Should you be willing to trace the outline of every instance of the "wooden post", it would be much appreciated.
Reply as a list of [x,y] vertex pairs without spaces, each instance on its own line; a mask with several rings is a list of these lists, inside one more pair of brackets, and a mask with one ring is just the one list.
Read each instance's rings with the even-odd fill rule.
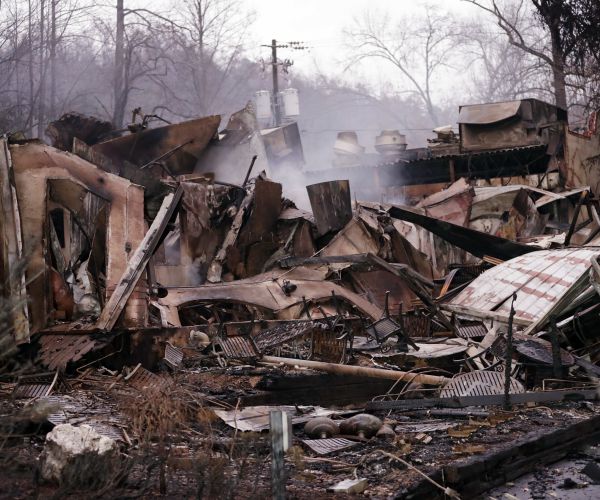
[[560,379],[562,375],[562,363],[560,350],[559,335],[559,331],[557,326],[555,317],[550,317],[550,329],[552,349],[553,371],[555,378]]
[[513,336],[513,319],[515,315],[514,303],[518,294],[514,293],[512,299],[510,313],[508,323],[505,364],[505,378],[504,397],[505,395],[504,410],[511,410],[510,392],[512,360],[513,348],[512,344]]
[[449,159],[449,170],[450,178],[451,182],[455,182],[456,180],[455,166],[455,162],[454,159]]
[[291,416],[284,412],[277,410],[270,412],[271,455],[272,455],[271,469],[272,481],[272,496],[274,500],[285,500],[285,488],[286,480],[284,466],[284,453],[291,445],[292,429]]

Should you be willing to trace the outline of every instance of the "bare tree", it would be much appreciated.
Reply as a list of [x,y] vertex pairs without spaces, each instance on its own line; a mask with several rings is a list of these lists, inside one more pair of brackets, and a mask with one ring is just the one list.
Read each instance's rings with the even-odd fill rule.
[[[551,0],[531,0],[527,2],[520,0],[516,0],[516,11],[518,15],[512,19],[508,12],[510,8],[505,4],[501,4],[496,0],[463,0],[476,6],[494,16],[497,24],[507,36],[510,43],[525,52],[541,60],[551,68],[553,79],[554,96],[556,105],[564,109],[568,109],[567,96],[567,59],[573,48],[572,42],[567,40],[561,29],[561,18],[564,13],[564,3]],[[520,22],[529,14],[535,13],[550,38],[527,37]],[[533,7],[533,12],[528,12],[527,7]]]
[[112,85],[112,111],[110,117],[114,125],[119,129],[123,124],[131,94],[141,80],[150,80],[155,77],[166,73],[169,56],[163,49],[160,37],[165,32],[172,30],[175,24],[170,18],[157,11],[150,10],[146,8],[129,8],[125,6],[124,0],[116,0],[115,9],[115,25],[104,20],[102,11],[97,19],[97,23],[106,36],[114,45],[114,53]]
[[[183,0],[183,8],[178,10],[178,15],[174,12],[178,29],[173,34],[172,39],[174,69],[180,84],[178,93],[173,92],[170,81],[162,81],[161,85],[169,100],[179,103],[180,116],[187,117],[199,114],[206,115],[217,111],[222,108],[223,102],[243,84],[244,79],[238,75],[232,79],[233,72],[239,70],[237,66],[240,61],[242,53],[242,43],[254,19],[254,13],[247,10],[242,0]],[[182,83],[186,91],[181,92]]]
[[79,0],[14,0],[2,3],[0,17],[0,105],[3,110],[2,129],[8,124],[14,129],[26,131],[32,135],[43,136],[45,125],[49,118],[54,116],[56,103],[57,55],[63,47],[65,41],[71,36],[80,36],[75,33],[69,34],[68,30],[72,28],[76,21],[80,21],[87,6],[79,5]]
[[[475,19],[461,26],[461,42],[460,51],[464,58],[463,66],[468,72],[467,86],[471,89],[470,93],[478,102],[490,102],[506,100],[513,100],[525,97],[537,97],[544,100],[552,99],[553,92],[549,84],[548,75],[549,68],[545,62],[510,43],[506,37],[498,36],[498,32],[481,24],[481,19]],[[517,9],[510,14],[511,21],[522,26],[522,31],[533,35],[540,28],[534,24],[526,25],[525,20],[520,19],[521,11]]]
[[425,107],[433,125],[439,125],[434,96],[433,83],[442,68],[448,67],[458,40],[456,29],[451,17],[426,5],[424,15],[416,19],[405,17],[393,24],[389,15],[374,15],[367,12],[354,28],[348,31],[350,42],[355,52],[348,65],[350,66],[367,59],[379,59],[387,62],[397,69],[410,88],[409,92],[414,93],[422,102]]

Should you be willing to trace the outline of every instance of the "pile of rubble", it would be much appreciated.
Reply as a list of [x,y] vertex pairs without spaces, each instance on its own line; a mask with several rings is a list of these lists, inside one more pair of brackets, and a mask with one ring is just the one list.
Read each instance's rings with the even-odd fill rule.
[[[160,492],[166,491],[167,468],[175,478],[179,466],[166,464],[180,452],[207,470],[225,455],[233,462],[238,433],[271,431],[271,443],[258,433],[243,459],[255,464],[254,492],[285,487],[295,496],[322,494],[327,490],[382,495],[473,495],[527,471],[546,454],[556,460],[584,437],[599,434],[596,379],[600,373],[596,326],[600,310],[600,207],[589,186],[541,188],[522,183],[483,186],[465,177],[406,205],[352,200],[349,181],[332,180],[306,186],[311,213],[282,196],[282,186],[268,177],[302,158],[296,126],[260,132],[250,108],[235,114],[220,133],[218,116],[149,129],[147,117],[129,127],[131,133],[113,138],[109,125],[70,113],[49,127],[56,148],[37,141],[1,139],[0,174],[5,294],[22,299],[11,313],[12,335],[31,364],[25,374],[4,376],[1,388],[17,410],[31,409],[31,400],[51,405],[40,418],[47,436],[41,476],[64,485],[97,469],[108,470],[115,486],[139,476],[139,470],[115,457],[117,450],[148,445],[160,450]],[[554,432],[536,452],[524,453],[540,424]],[[272,458],[272,472],[265,468],[261,453]],[[252,481],[239,473],[237,488]],[[480,469],[480,487],[472,481]],[[212,456],[211,466],[198,455]],[[26,275],[18,274],[25,260]]]

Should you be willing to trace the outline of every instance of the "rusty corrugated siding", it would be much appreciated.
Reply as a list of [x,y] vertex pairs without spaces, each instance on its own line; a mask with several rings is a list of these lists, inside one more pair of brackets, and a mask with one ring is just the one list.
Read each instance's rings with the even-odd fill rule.
[[574,249],[546,250],[529,253],[501,264],[484,273],[472,282],[467,288],[451,301],[451,304],[467,307],[479,311],[496,311],[508,314],[510,309],[509,298],[517,291],[515,306],[516,315],[525,319],[535,320],[541,317],[563,293],[569,289],[582,274],[589,271],[591,258],[600,252],[599,248],[578,248]]

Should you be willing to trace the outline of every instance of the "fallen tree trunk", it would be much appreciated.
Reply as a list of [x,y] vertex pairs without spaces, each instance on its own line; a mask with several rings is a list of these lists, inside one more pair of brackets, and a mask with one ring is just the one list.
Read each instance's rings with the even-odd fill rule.
[[445,385],[450,379],[446,377],[423,374],[419,374],[400,371],[338,364],[306,360],[269,356],[263,356],[261,359],[262,362],[273,364],[283,364],[289,366],[295,366],[309,368],[334,374],[345,375],[351,375],[402,381],[413,382],[417,384],[440,386]]

